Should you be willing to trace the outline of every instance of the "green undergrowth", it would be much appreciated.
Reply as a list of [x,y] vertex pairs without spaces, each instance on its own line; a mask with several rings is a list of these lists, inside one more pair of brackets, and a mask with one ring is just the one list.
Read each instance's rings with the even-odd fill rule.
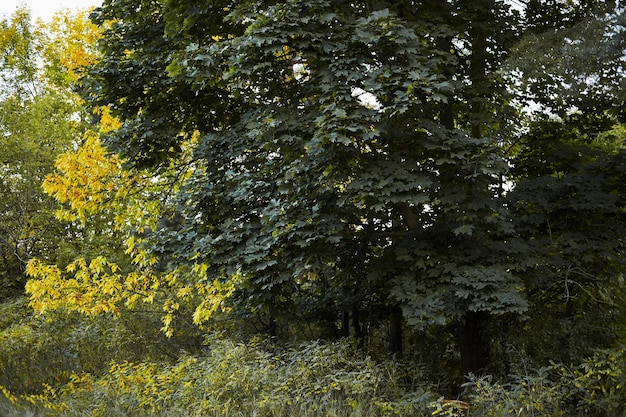
[[171,417],[228,417],[232,416],[287,417],[319,416],[323,417],[424,417],[428,416],[471,417],[619,417],[626,415],[626,354],[624,349],[601,350],[575,364],[552,363],[542,367],[521,358],[506,376],[469,376],[458,397],[441,395],[450,383],[433,381],[430,369],[417,361],[383,360],[360,349],[356,341],[349,339],[334,342],[315,340],[289,345],[261,338],[235,339],[216,332],[199,339],[191,333],[167,339],[158,333],[159,321],[148,316],[138,316],[127,322],[102,318],[84,318],[60,315],[43,318],[32,314],[24,300],[0,304],[0,417]]
[[155,363],[113,363],[105,377],[95,378],[88,375],[75,375],[70,383],[58,390],[50,388],[40,395],[15,398],[16,405],[3,398],[0,402],[0,414],[5,417],[24,416],[217,416],[450,416],[511,417],[515,416],[586,417],[618,417],[624,415],[626,400],[624,392],[623,352],[602,352],[573,369],[559,365],[543,368],[523,376],[513,376],[505,383],[492,381],[489,377],[472,377],[466,385],[468,402],[438,400],[431,387],[405,383],[407,370],[399,363],[374,363],[369,359],[345,360],[346,344],[325,344],[313,342],[291,349],[269,352],[264,348],[259,349],[258,342],[239,344],[220,339],[202,355],[182,357],[176,364],[165,366]]
[[89,374],[73,375],[69,383],[57,389],[49,387],[39,395],[14,397],[15,405],[3,398],[0,402],[0,415],[8,417],[20,416],[65,417],[92,416],[112,417],[125,416],[216,416],[321,416],[327,417],[367,416],[532,417],[621,417],[625,412],[626,355],[623,350],[601,351],[574,368],[556,364],[509,376],[505,382],[497,382],[491,377],[469,377],[465,386],[464,401],[444,400],[436,394],[436,387],[425,382],[419,367],[397,361],[377,362],[368,357],[360,357],[350,340],[333,343],[309,342],[296,346],[279,348],[261,339],[240,343],[216,336],[210,336],[205,351],[194,355],[184,354],[176,363],[166,364],[151,361],[111,363],[107,372],[98,379]]
[[547,416],[552,417],[622,417],[626,415],[626,349],[601,350],[574,367],[553,363],[549,366],[528,370],[510,375],[505,382],[494,381],[492,377],[471,377],[466,387],[471,393],[469,400],[472,406],[472,416],[495,417]]
[[47,408],[47,416],[262,416],[430,416],[430,406],[437,398],[432,387],[419,381],[424,380],[418,367],[396,361],[376,362],[368,357],[360,357],[350,341],[327,343],[313,341],[296,346],[279,348],[261,339],[238,343],[212,335],[207,340],[205,350],[200,354],[183,356],[175,363],[169,365],[151,361],[111,363],[108,372],[100,378],[94,378],[88,374],[74,375],[69,383],[58,390],[49,390],[38,397],[27,397],[37,406]]

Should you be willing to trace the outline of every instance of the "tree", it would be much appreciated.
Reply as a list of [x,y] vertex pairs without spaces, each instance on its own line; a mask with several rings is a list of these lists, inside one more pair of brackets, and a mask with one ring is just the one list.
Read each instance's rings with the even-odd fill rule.
[[235,303],[250,311],[267,310],[271,317],[287,311],[301,311],[293,294],[326,294],[326,284],[337,294],[350,282],[367,294],[375,287],[381,302],[393,309],[402,306],[409,323],[423,324],[430,314],[436,321],[459,320],[467,372],[484,366],[484,356],[470,362],[470,355],[482,356],[482,341],[467,341],[482,313],[522,312],[525,308],[521,282],[516,278],[505,242],[511,232],[496,194],[506,165],[495,142],[496,121],[490,114],[506,98],[494,75],[514,34],[510,27],[515,15],[499,1],[477,6],[468,3],[426,2],[418,7],[405,3],[366,2],[347,5],[327,1],[275,3],[177,2],[157,3],[114,1],[97,10],[93,17],[99,25],[111,24],[104,34],[103,60],[92,69],[86,96],[95,105],[107,105],[124,124],[105,141],[109,148],[123,153],[134,167],[158,167],[177,156],[181,141],[197,130],[201,134],[194,152],[194,171],[175,196],[171,220],[163,223],[145,243],[162,258],[190,264],[201,258],[208,265],[207,276],[226,283],[237,277]]
[[[518,98],[543,113],[563,117],[574,110],[582,112],[599,114],[611,108],[613,112],[622,113],[624,99],[623,92],[623,53],[625,40],[623,35],[624,15],[612,2],[601,2],[590,0],[577,3],[564,3],[552,8],[535,1],[529,3],[529,13],[533,16],[529,32],[517,45],[505,67],[512,77],[510,84],[516,86]],[[545,16],[541,17],[540,7],[544,10]]]
[[606,346],[615,340],[615,323],[623,309],[623,286],[620,278],[624,272],[623,163],[624,142],[623,127],[624,97],[622,91],[624,14],[611,2],[589,1],[574,5],[561,4],[559,15],[550,14],[551,10],[538,2],[531,2],[534,19],[528,35],[516,46],[505,66],[516,79],[511,85],[518,89],[517,97],[524,103],[533,103],[525,108],[530,114],[526,130],[510,148],[513,168],[510,173],[514,188],[508,197],[518,232],[531,249],[525,280],[531,308],[525,334],[527,348],[533,350],[537,358],[569,362],[589,354],[590,349]]
[[[75,33],[77,45],[64,51],[53,50],[66,39],[59,33],[55,39],[48,39],[48,28],[40,23],[33,23],[27,10],[19,8],[11,18],[0,22],[0,120],[2,156],[0,162],[0,201],[0,278],[3,288],[0,292],[0,298],[21,293],[25,282],[24,269],[28,260],[36,256],[61,262],[61,246],[58,240],[72,232],[67,227],[55,221],[54,216],[56,205],[40,188],[45,176],[52,172],[55,158],[79,138],[85,126],[79,97],[73,92],[65,74],[71,73],[76,66],[76,62],[62,62],[60,57],[70,50],[74,54],[81,50],[85,40]],[[80,16],[68,17],[67,21],[80,21]]]
[[[539,360],[547,358],[569,362],[588,355],[593,348],[610,346],[616,339],[614,323],[619,319],[624,292],[621,277],[625,268],[624,249],[624,138],[623,126],[613,117],[603,114],[575,113],[563,119],[541,119],[532,124],[532,128],[522,139],[522,149],[517,158],[515,170],[516,186],[509,196],[516,221],[516,228],[534,253],[534,258],[525,275],[529,301],[533,306],[527,326],[536,335],[528,334],[526,344]],[[543,338],[539,346],[533,337]],[[541,335],[546,332],[553,334],[550,338]]]
[[[129,180],[151,177],[132,202],[95,203],[93,211],[135,207],[157,195],[159,203],[144,227],[127,228],[129,253],[134,254],[136,268],[117,273],[118,265],[102,259],[78,262],[71,272],[91,296],[103,281],[110,287],[96,301],[111,310],[142,293],[147,301],[162,298],[166,333],[182,299],[192,307],[194,323],[202,324],[220,309],[265,316],[269,333],[276,335],[278,322],[293,322],[302,317],[335,322],[350,313],[358,333],[360,310],[392,317],[392,350],[399,354],[403,324],[420,329],[443,324],[455,329],[463,373],[482,371],[490,362],[488,328],[495,319],[537,313],[537,293],[552,284],[535,280],[547,271],[563,273],[563,246],[552,251],[549,228],[534,229],[528,214],[543,206],[541,225],[560,219],[562,206],[579,203],[559,229],[563,236],[585,236],[598,218],[615,225],[622,221],[619,194],[621,162],[615,143],[583,159],[581,143],[568,143],[569,128],[537,121],[528,132],[510,126],[523,120],[519,105],[535,74],[516,64],[514,52],[524,50],[523,30],[535,37],[542,27],[529,25],[503,1],[341,2],[327,0],[270,2],[109,0],[91,16],[104,29],[100,60],[82,81],[83,96],[92,107],[108,109],[122,124],[102,137],[104,145],[116,155]],[[589,259],[582,256],[589,248],[581,239],[566,256],[589,275],[612,282],[621,269],[621,245],[594,247]],[[33,274],[43,279],[31,285],[42,306],[61,288],[68,304],[93,312],[80,293],[67,297],[69,287],[58,271],[35,268]],[[534,180],[548,181],[563,173],[557,187],[568,187],[573,180],[578,191],[564,199],[558,188],[538,189]],[[579,128],[591,130],[604,119],[589,105]],[[556,85],[544,82],[528,91],[542,104]],[[608,198],[598,206],[579,196],[584,191],[595,191]],[[555,73],[550,83],[584,77],[572,71],[568,78]],[[600,166],[612,167],[596,180],[589,175]],[[571,16],[590,16],[585,2]],[[575,25],[566,18],[554,23],[559,30]],[[532,2],[532,6],[549,16],[547,4]],[[612,129],[604,127],[592,135],[599,140]],[[550,165],[545,165],[545,150],[550,150]],[[522,87],[513,78],[522,71]],[[597,236],[614,237],[596,228]],[[562,167],[560,158],[571,158]]]

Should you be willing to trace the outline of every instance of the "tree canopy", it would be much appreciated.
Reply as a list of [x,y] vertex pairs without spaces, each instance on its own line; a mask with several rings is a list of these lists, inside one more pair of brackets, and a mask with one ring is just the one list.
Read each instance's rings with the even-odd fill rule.
[[[455,335],[464,374],[495,365],[495,334],[516,325],[539,333],[544,314],[558,322],[582,316],[589,348],[604,344],[593,321],[615,319],[621,298],[624,263],[624,161],[623,94],[619,86],[624,69],[622,11],[607,2],[529,2],[524,12],[500,0],[357,1],[309,0],[272,1],[108,0],[90,16],[103,31],[99,58],[79,81],[83,99],[114,127],[58,162],[59,176],[48,178],[47,189],[77,215],[107,216],[127,245],[133,264],[103,257],[78,261],[65,271],[44,263],[31,262],[29,290],[38,309],[57,303],[91,313],[132,308],[138,300],[162,302],[164,330],[172,335],[175,318],[206,325],[219,312],[262,319],[273,336],[293,322],[315,321],[347,334],[364,335],[364,320],[377,323],[390,320],[390,349],[400,354],[403,329],[426,334],[434,325]],[[93,144],[91,158],[81,153]]]
[[[70,87],[77,78],[76,69],[91,62],[95,51],[89,51],[87,47],[95,33],[95,26],[86,21],[85,14],[64,16],[47,25],[33,22],[27,9],[18,9],[11,18],[0,21],[0,221],[0,281],[3,287],[0,291],[0,299],[22,292],[25,283],[24,270],[27,262],[36,256],[55,262],[68,262],[75,254],[68,254],[59,242],[65,237],[69,241],[73,231],[55,220],[56,203],[42,190],[41,185],[47,175],[53,173],[55,159],[79,140],[86,127],[85,113],[81,106],[82,100]],[[62,30],[61,19],[68,25],[73,25],[71,32]]]

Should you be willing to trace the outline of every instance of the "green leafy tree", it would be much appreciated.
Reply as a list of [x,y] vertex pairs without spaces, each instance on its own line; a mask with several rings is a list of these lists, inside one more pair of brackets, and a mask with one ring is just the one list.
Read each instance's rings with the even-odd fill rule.
[[623,63],[624,37],[624,14],[612,1],[602,2],[590,0],[581,2],[530,2],[528,12],[531,17],[528,24],[534,25],[515,47],[511,59],[504,65],[514,78],[511,82],[518,90],[517,97],[541,112],[563,117],[573,110],[598,115],[607,110],[623,115],[624,91]]
[[[517,98],[531,104],[528,129],[510,149],[513,153],[511,176],[514,189],[508,196],[518,232],[531,250],[525,281],[529,298],[531,320],[518,326],[529,331],[523,333],[521,346],[544,364],[548,359],[573,362],[589,354],[593,348],[605,347],[615,341],[617,324],[623,311],[624,233],[624,182],[623,70],[624,14],[611,2],[590,2],[575,4],[560,4],[560,15],[550,14],[550,9],[544,7],[538,22],[516,47],[506,65],[519,80],[513,84],[518,90]],[[530,12],[541,9],[540,2],[531,2]]]
[[[610,105],[580,107],[583,91],[559,105],[560,123],[541,118],[524,131],[518,102],[532,97],[548,115],[551,94],[570,80],[584,80],[584,73],[553,74],[549,80],[532,78],[536,67],[518,65],[526,44],[545,27],[557,28],[561,37],[587,16],[596,37],[603,14],[591,15],[587,2],[575,10],[576,22],[548,14],[549,3],[531,3],[556,24],[528,25],[520,14],[501,1],[337,2],[327,0],[275,2],[113,1],[96,10],[91,18],[104,29],[100,59],[81,82],[83,96],[94,108],[107,108],[122,124],[102,138],[133,178],[152,176],[129,206],[137,209],[150,198],[150,183],[162,198],[147,222],[128,229],[128,252],[134,256],[137,269],[119,273],[118,265],[101,258],[74,263],[70,273],[88,289],[83,293],[94,296],[99,285],[108,288],[97,297],[105,311],[117,311],[120,304],[163,297],[165,332],[172,333],[171,323],[183,300],[190,306],[195,324],[204,324],[220,310],[265,318],[268,332],[276,334],[278,324],[307,319],[334,323],[350,317],[358,335],[361,315],[391,318],[391,351],[400,352],[403,324],[415,329],[454,329],[463,373],[477,372],[489,365],[489,328],[514,316],[544,312],[539,292],[556,305],[562,297],[545,290],[566,277],[569,266],[581,272],[583,292],[609,289],[621,270],[621,239],[605,246],[589,244],[618,235],[604,232],[621,221],[619,141],[608,138],[620,115]],[[33,265],[33,276],[43,279],[41,287],[33,280],[33,293],[42,307],[64,282],[61,270]],[[534,210],[541,211],[540,225],[558,223],[559,242],[555,248],[551,229],[528,222]],[[88,298],[74,292],[68,299],[84,311],[94,313]],[[123,207],[125,198],[101,205],[86,197],[96,212]],[[603,146],[586,146],[579,132],[591,132],[592,141],[608,140]],[[563,119],[576,105],[586,117]],[[586,195],[607,198],[600,203],[586,199]],[[602,176],[593,179],[591,172],[602,167]],[[542,181],[554,181],[549,187],[538,187]],[[573,193],[562,194],[573,183]],[[513,79],[520,72],[522,85]]]
[[46,175],[52,171],[56,156],[75,140],[80,125],[75,116],[80,114],[75,96],[69,89],[59,89],[51,83],[42,65],[49,56],[43,51],[46,46],[45,27],[32,23],[28,10],[18,9],[11,18],[0,22],[0,128],[2,132],[0,143],[2,150],[0,184],[0,263],[1,297],[18,294],[23,290],[25,280],[24,269],[27,261],[34,256],[54,257],[59,237],[67,233],[63,226],[54,221],[55,204],[40,188]]
[[423,326],[457,320],[466,372],[485,366],[484,342],[478,335],[481,316],[526,310],[523,288],[505,241],[512,237],[508,219],[496,197],[507,163],[498,151],[498,114],[493,115],[508,99],[496,72],[516,35],[514,26],[517,15],[501,2],[426,2],[422,4],[373,2],[345,4],[322,0],[310,2],[168,2],[164,3],[116,1],[107,3],[92,16],[105,29],[102,61],[91,69],[85,95],[95,106],[108,105],[124,124],[105,141],[110,148],[125,155],[133,166],[157,169],[177,156],[183,139],[196,130],[201,134],[194,152],[194,171],[173,197],[172,212],[143,244],[174,265],[189,264],[201,259],[208,265],[205,279],[237,282],[233,299],[240,311],[265,312],[272,318],[290,312],[304,315],[302,297],[339,310],[357,311],[365,298],[377,297],[379,308],[395,311],[402,307],[408,323]]
[[624,297],[623,274],[626,265],[624,257],[624,189],[625,171],[624,128],[615,118],[606,114],[575,113],[561,120],[544,118],[533,123],[530,131],[521,139],[523,148],[516,158],[516,186],[509,196],[516,223],[516,228],[534,255],[526,271],[525,280],[531,305],[530,320],[525,326],[529,331],[522,336],[521,344],[539,361],[561,360],[567,363],[589,355],[594,348],[607,347],[615,342],[617,324],[621,318]]

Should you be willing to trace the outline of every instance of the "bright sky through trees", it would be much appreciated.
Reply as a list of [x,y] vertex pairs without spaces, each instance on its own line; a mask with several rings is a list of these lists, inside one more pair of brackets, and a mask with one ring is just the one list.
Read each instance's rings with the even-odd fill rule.
[[55,12],[64,9],[82,9],[94,6],[99,6],[102,2],[102,0],[2,0],[0,3],[0,19],[12,15],[16,8],[22,6],[28,7],[31,11],[34,18],[41,18],[48,21]]

